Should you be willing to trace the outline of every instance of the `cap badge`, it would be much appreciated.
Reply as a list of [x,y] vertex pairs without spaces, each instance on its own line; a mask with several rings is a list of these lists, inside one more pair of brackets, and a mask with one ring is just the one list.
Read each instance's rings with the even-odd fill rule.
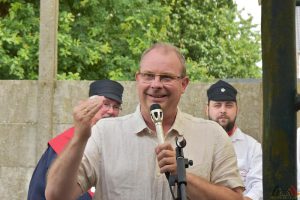
[[225,92],[227,90],[225,88],[221,88],[221,92]]

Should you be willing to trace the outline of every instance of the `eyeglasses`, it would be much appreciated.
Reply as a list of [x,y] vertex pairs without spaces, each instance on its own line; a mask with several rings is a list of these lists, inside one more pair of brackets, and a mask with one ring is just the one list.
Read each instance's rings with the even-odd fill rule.
[[138,72],[137,75],[139,75],[141,79],[144,83],[150,83],[154,81],[156,76],[159,76],[160,80],[161,83],[164,84],[170,84],[176,81],[177,80],[184,78],[182,76],[178,76],[170,74],[156,74],[148,72],[142,73],[144,72]]
[[122,110],[122,109],[121,105],[113,105],[109,103],[104,102],[103,105],[104,108],[108,110],[112,108],[114,112],[115,111],[119,111]]

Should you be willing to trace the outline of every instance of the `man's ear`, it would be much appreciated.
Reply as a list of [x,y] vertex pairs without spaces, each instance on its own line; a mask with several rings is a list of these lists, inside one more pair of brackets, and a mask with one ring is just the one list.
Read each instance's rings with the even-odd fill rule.
[[187,76],[183,78],[182,83],[182,95],[184,93],[189,83],[189,79]]
[[209,101],[206,105],[206,108],[205,111],[207,117],[208,115],[209,103]]
[[135,80],[138,81],[138,72],[136,72],[135,75]]

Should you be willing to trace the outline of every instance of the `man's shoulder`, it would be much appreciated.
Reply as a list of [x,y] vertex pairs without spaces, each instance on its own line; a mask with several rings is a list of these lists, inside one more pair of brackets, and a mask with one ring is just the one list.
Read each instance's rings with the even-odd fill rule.
[[180,115],[181,118],[187,120],[192,121],[190,122],[205,123],[210,122],[210,120],[207,120],[203,118],[194,116],[190,114],[183,112],[181,112]]
[[193,130],[197,130],[197,133],[201,133],[207,136],[212,137],[220,137],[220,136],[228,137],[226,133],[222,127],[216,122],[215,121],[202,118],[193,116],[189,114],[185,113],[182,112],[180,117],[181,119],[179,120],[184,121],[180,124],[185,124],[184,127],[189,129],[192,127]]
[[237,132],[239,138],[247,141],[252,144],[259,144],[260,146],[260,142],[257,140],[252,136],[244,132],[239,128],[238,127]]
[[136,120],[134,119],[138,118],[135,113],[131,113],[126,115],[116,117],[104,118],[98,121],[99,123],[103,122],[101,123],[119,123],[126,122],[132,120]]
[[237,135],[235,137],[234,141],[241,141],[243,144],[248,146],[248,148],[252,148],[256,149],[257,148],[261,148],[261,143],[253,137],[250,135],[243,132],[238,128],[237,132],[236,130]]

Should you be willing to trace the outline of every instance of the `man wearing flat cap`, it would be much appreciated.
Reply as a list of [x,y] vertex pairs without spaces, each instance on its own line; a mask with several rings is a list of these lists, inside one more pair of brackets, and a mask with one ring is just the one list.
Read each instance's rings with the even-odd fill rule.
[[[72,127],[57,136],[49,141],[47,150],[44,153],[38,163],[35,169],[30,182],[28,194],[28,200],[45,200],[46,175],[51,163],[70,141],[74,134],[74,127]],[[119,83],[115,81],[109,80],[98,80],[90,83],[89,93],[89,97],[93,98],[96,96],[101,96],[100,100],[102,103],[98,111],[91,121],[92,125],[96,123],[99,119],[110,117],[117,117],[121,109],[123,90],[124,90],[123,86]],[[83,194],[78,200],[91,200],[94,192],[90,190],[89,192]],[[87,109],[86,112],[90,112]]]
[[207,92],[208,102],[206,109],[206,113],[209,119],[215,121],[222,126],[229,136],[232,141],[237,156],[238,166],[239,170],[245,186],[244,199],[263,200],[262,179],[262,151],[260,143],[250,136],[242,132],[237,126],[235,122],[237,117],[238,109],[236,96],[238,91],[231,85],[223,80],[219,80],[208,88]]

